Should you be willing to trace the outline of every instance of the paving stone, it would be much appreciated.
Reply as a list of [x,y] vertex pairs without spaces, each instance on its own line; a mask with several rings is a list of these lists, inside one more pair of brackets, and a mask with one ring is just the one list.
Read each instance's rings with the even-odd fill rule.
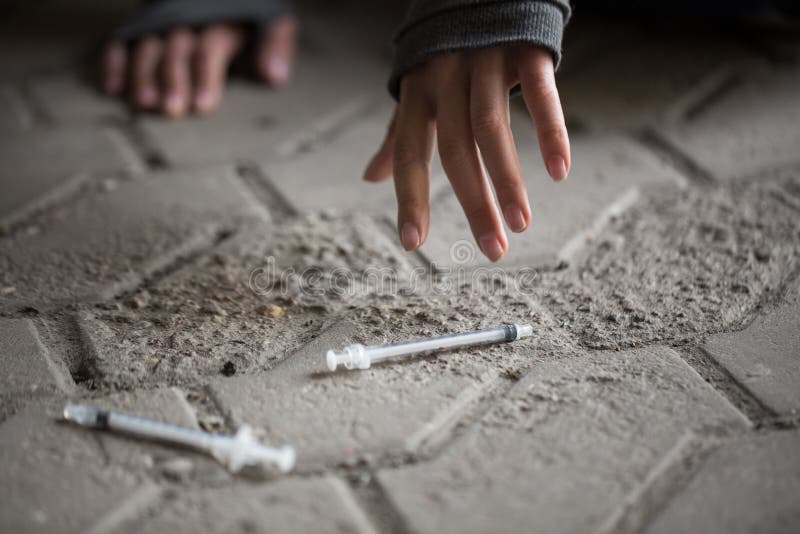
[[12,224],[75,189],[89,176],[100,176],[138,168],[139,162],[132,157],[130,150],[115,132],[92,127],[76,129],[58,129],[21,133],[0,144],[0,159],[5,163],[0,173],[0,185],[4,192],[0,200],[0,224]]
[[[509,252],[498,266],[555,266],[563,262],[573,261],[582,253],[584,247],[605,225],[611,216],[618,214],[635,202],[643,190],[648,187],[683,185],[683,178],[641,147],[622,137],[606,135],[600,137],[580,135],[572,138],[572,168],[567,181],[553,182],[544,169],[529,118],[518,109],[512,118],[523,174],[526,179],[532,210],[531,226],[522,234],[507,233],[509,240]],[[448,190],[432,202],[431,225],[427,240],[421,250],[438,267],[451,268],[491,265],[474,243],[465,215],[453,193]]]
[[328,217],[315,214],[288,220],[280,224],[256,226],[224,242],[210,254],[130,298],[123,309],[96,310],[82,315],[82,327],[93,348],[97,380],[111,384],[131,386],[143,383],[179,384],[222,374],[248,374],[269,368],[319,332],[325,321],[346,309],[359,306],[376,299],[393,299],[400,286],[408,286],[414,267],[389,239],[373,219],[363,216]]
[[[175,388],[161,388],[153,390],[116,393],[106,397],[86,402],[92,405],[106,409],[161,421],[189,428],[198,428],[196,417],[183,392]],[[178,458],[186,458],[192,462],[203,462],[206,458],[200,453],[194,453],[186,449],[113,433],[105,432],[97,436],[111,464],[133,468],[144,468],[148,469],[165,464]]]
[[709,37],[708,28],[703,28],[701,35],[688,30],[679,36],[670,30],[632,31],[628,26],[628,31],[612,32],[605,28],[595,32],[595,60],[580,62],[581,68],[569,70],[559,78],[559,91],[566,117],[598,130],[617,129],[634,129],[657,124],[661,128],[665,123],[679,118],[729,79],[733,65],[753,60],[752,55],[741,45],[713,35]]
[[283,479],[267,484],[240,484],[227,488],[182,492],[173,496],[158,510],[137,521],[130,521],[117,531],[121,533],[192,533],[201,530],[211,532],[284,533],[306,532],[372,534],[374,530],[346,486],[340,479],[330,476],[304,479]]
[[797,150],[800,145],[800,132],[796,126],[800,120],[800,101],[796,98],[800,87],[800,73],[791,70],[749,74],[741,84],[707,107],[689,121],[664,131],[669,140],[715,176],[723,179],[749,175],[761,169],[772,169],[800,161]]
[[800,493],[800,432],[794,430],[747,437],[727,443],[712,455],[684,489],[668,504],[666,508],[645,531],[650,534],[681,532],[697,532],[734,534],[755,532],[786,533],[796,532],[800,516],[798,497]]
[[762,175],[762,179],[732,182],[710,187],[690,187],[657,192],[643,199],[609,224],[597,238],[590,253],[572,269],[549,273],[537,273],[531,286],[534,294],[586,348],[615,350],[651,344],[694,345],[701,343],[706,335],[740,328],[766,299],[773,299],[797,268],[800,255],[800,233],[797,223],[798,208],[792,206],[800,197],[800,168]]
[[104,464],[103,453],[91,431],[59,422],[61,405],[52,404],[45,407],[31,407],[15,415],[0,426],[0,475],[6,483],[0,486],[0,529],[4,532],[59,532],[70,533],[87,532],[100,523],[113,523],[113,511],[129,502],[144,503],[157,496],[157,489],[150,483],[142,482],[117,466]]
[[[386,215],[391,221],[395,221],[397,205],[394,186],[391,179],[377,184],[365,182],[362,178],[366,166],[382,142],[392,112],[389,101],[375,110],[354,119],[330,135],[322,138],[298,154],[284,158],[271,158],[263,162],[261,166],[269,180],[283,197],[299,212],[335,210],[380,214]],[[432,196],[448,185],[437,159],[432,167],[430,192]]]
[[735,379],[747,388],[762,402],[777,413],[786,415],[800,413],[800,335],[800,279],[795,279],[790,285],[782,302],[773,309],[763,310],[747,328],[738,332],[718,334],[709,337],[704,349],[731,373]]
[[68,205],[53,211],[36,221],[35,232],[24,232],[7,237],[0,242],[0,278],[2,285],[16,288],[14,292],[0,296],[0,304],[45,303],[101,299],[133,286],[146,276],[162,268],[181,256],[213,242],[221,232],[233,230],[249,221],[263,221],[269,216],[242,188],[230,169],[217,168],[194,172],[157,174],[141,178],[111,182],[108,190],[90,192]]
[[[360,460],[370,462],[380,457],[425,452],[436,445],[496,382],[499,375],[514,376],[533,362],[553,357],[555,351],[567,352],[567,345],[545,311],[518,295],[492,293],[475,288],[458,295],[408,297],[400,301],[379,301],[358,308],[264,375],[215,380],[210,386],[211,395],[236,425],[247,423],[263,429],[274,443],[292,443],[298,452],[298,469],[311,469],[322,464],[347,464]],[[378,344],[489,327],[511,322],[530,322],[537,332],[537,340],[482,347],[376,366],[367,370],[327,372],[323,355],[329,349],[340,349],[353,343]]]
[[126,106],[121,100],[107,97],[95,87],[91,86],[88,80],[80,79],[75,72],[70,74],[56,74],[39,77],[29,82],[28,86],[31,92],[32,97],[55,123],[87,123],[114,120],[124,120],[127,115]]
[[747,421],[671,350],[662,346],[616,353],[598,352],[567,359],[544,361],[534,364],[527,375],[488,412],[481,422],[431,462],[379,472],[379,481],[413,531],[504,532],[534,531],[595,532],[616,511],[630,493],[634,493],[660,461],[669,454],[680,462],[682,447],[695,433],[725,428],[743,428]]
[[34,394],[51,394],[65,391],[72,382],[50,358],[46,349],[43,345],[32,322],[26,319],[0,319],[0,390],[0,398],[10,396],[28,396]]
[[30,129],[33,123],[33,118],[29,109],[26,105],[18,87],[11,84],[0,84],[0,140],[6,142],[25,130]]
[[338,124],[357,114],[376,99],[376,95],[388,99],[383,93],[383,80],[380,75],[383,71],[370,61],[351,54],[343,54],[305,52],[301,50],[291,87],[284,90],[272,90],[260,83],[230,80],[219,111],[204,117],[193,117],[178,121],[156,116],[143,117],[140,124],[143,132],[171,163],[178,165],[197,165],[244,160],[254,161],[261,160],[266,156],[292,153],[320,135],[319,131],[335,128]]

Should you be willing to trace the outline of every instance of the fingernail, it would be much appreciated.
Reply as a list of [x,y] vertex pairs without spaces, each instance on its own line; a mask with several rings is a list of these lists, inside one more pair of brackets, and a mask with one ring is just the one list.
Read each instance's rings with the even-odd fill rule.
[[492,261],[497,261],[503,256],[504,252],[501,244],[494,234],[487,234],[479,238],[479,245],[483,253]]
[[207,111],[211,109],[213,105],[213,99],[209,90],[201,89],[198,93],[195,100],[195,105],[199,110],[203,111]]
[[548,160],[547,165],[548,172],[553,179],[559,181],[565,179],[567,176],[567,169],[565,160],[560,156],[553,156]]
[[405,249],[409,251],[417,248],[420,243],[420,237],[419,232],[415,224],[411,223],[404,223],[401,229],[401,241]]
[[183,99],[179,95],[175,94],[171,94],[167,96],[166,104],[166,108],[169,113],[174,114],[178,114],[182,112],[183,108]]
[[512,203],[507,205],[504,211],[506,221],[513,232],[522,232],[527,227],[527,223],[521,209],[516,204]]
[[139,97],[140,101],[143,105],[150,106],[155,105],[158,99],[158,96],[155,90],[151,87],[145,87],[139,90]]
[[269,74],[272,81],[283,82],[287,81],[289,76],[289,65],[285,60],[279,57],[274,57],[269,60],[268,69]]

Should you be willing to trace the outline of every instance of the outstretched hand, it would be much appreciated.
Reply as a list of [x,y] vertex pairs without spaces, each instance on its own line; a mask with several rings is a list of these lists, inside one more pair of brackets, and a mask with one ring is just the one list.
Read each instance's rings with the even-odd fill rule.
[[[196,30],[185,27],[174,28],[163,36],[154,34],[145,36],[127,46],[119,41],[108,44],[103,54],[101,80],[103,90],[110,95],[120,95],[127,90],[132,103],[138,109],[160,112],[176,118],[190,112],[207,113],[216,109],[222,98],[229,64],[244,44],[245,30],[241,26],[225,23],[215,23]],[[256,69],[262,79],[273,86],[282,86],[288,82],[294,57],[297,25],[293,17],[286,16],[274,21],[257,46]]]
[[[405,250],[416,250],[426,239],[429,227],[429,174],[435,138],[438,143],[440,159],[454,191],[467,217],[473,234],[482,252],[492,261],[497,261],[507,252],[508,242],[492,192],[493,187],[507,225],[514,232],[523,232],[531,222],[531,211],[510,126],[509,109],[509,89],[519,83],[529,112],[535,124],[542,156],[549,174],[555,180],[566,179],[570,166],[569,141],[554,76],[553,56],[549,51],[532,45],[511,45],[439,55],[404,75],[401,84],[400,98],[383,144],[367,167],[364,178],[369,181],[381,181],[393,175],[398,203],[398,231]],[[481,162],[485,165],[492,183],[485,176]]]

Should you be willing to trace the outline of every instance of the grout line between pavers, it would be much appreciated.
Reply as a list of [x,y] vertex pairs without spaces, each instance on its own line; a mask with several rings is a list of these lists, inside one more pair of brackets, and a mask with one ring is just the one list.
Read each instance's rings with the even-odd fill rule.
[[697,372],[700,377],[722,396],[757,428],[776,417],[775,413],[759,401],[748,389],[738,382],[728,370],[720,364],[701,346],[690,346],[681,348],[674,348],[684,362]]
[[376,478],[375,472],[370,470],[362,473],[369,479],[364,483],[357,477],[352,477],[348,479],[350,491],[360,508],[366,514],[368,519],[378,532],[390,534],[409,534],[413,532],[402,515],[388,496],[385,489]]
[[707,457],[716,448],[716,444],[703,441],[691,431],[683,435],[646,476],[644,480],[626,497],[620,505],[597,530],[597,534],[623,534],[640,532],[682,488],[694,475]]
[[128,497],[121,505],[111,510],[99,519],[99,521],[86,531],[86,534],[100,534],[111,533],[115,531],[126,521],[134,517],[137,513],[146,508],[157,500],[161,496],[162,492],[161,488],[154,483],[150,482],[144,482],[135,492],[132,496]]
[[686,178],[694,185],[707,187],[718,183],[711,172],[698,163],[655,130],[649,127],[633,135],[633,139],[649,151],[670,165]]

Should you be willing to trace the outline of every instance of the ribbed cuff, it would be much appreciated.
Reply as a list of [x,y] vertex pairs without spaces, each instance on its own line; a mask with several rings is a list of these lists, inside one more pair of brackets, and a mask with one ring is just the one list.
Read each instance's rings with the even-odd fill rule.
[[132,18],[114,32],[113,39],[126,41],[153,33],[158,34],[180,26],[196,27],[216,22],[233,22],[251,24],[257,32],[261,32],[269,22],[289,11],[284,3],[278,0],[160,0],[149,3],[141,8]]
[[567,15],[562,8],[550,2],[539,0],[492,2],[473,4],[437,13],[416,23],[402,28],[395,38],[394,64],[388,86],[390,92],[395,99],[399,99],[401,77],[410,69],[424,62],[436,54],[508,44],[533,44],[547,49],[553,54],[556,67],[560,61],[562,36]]

